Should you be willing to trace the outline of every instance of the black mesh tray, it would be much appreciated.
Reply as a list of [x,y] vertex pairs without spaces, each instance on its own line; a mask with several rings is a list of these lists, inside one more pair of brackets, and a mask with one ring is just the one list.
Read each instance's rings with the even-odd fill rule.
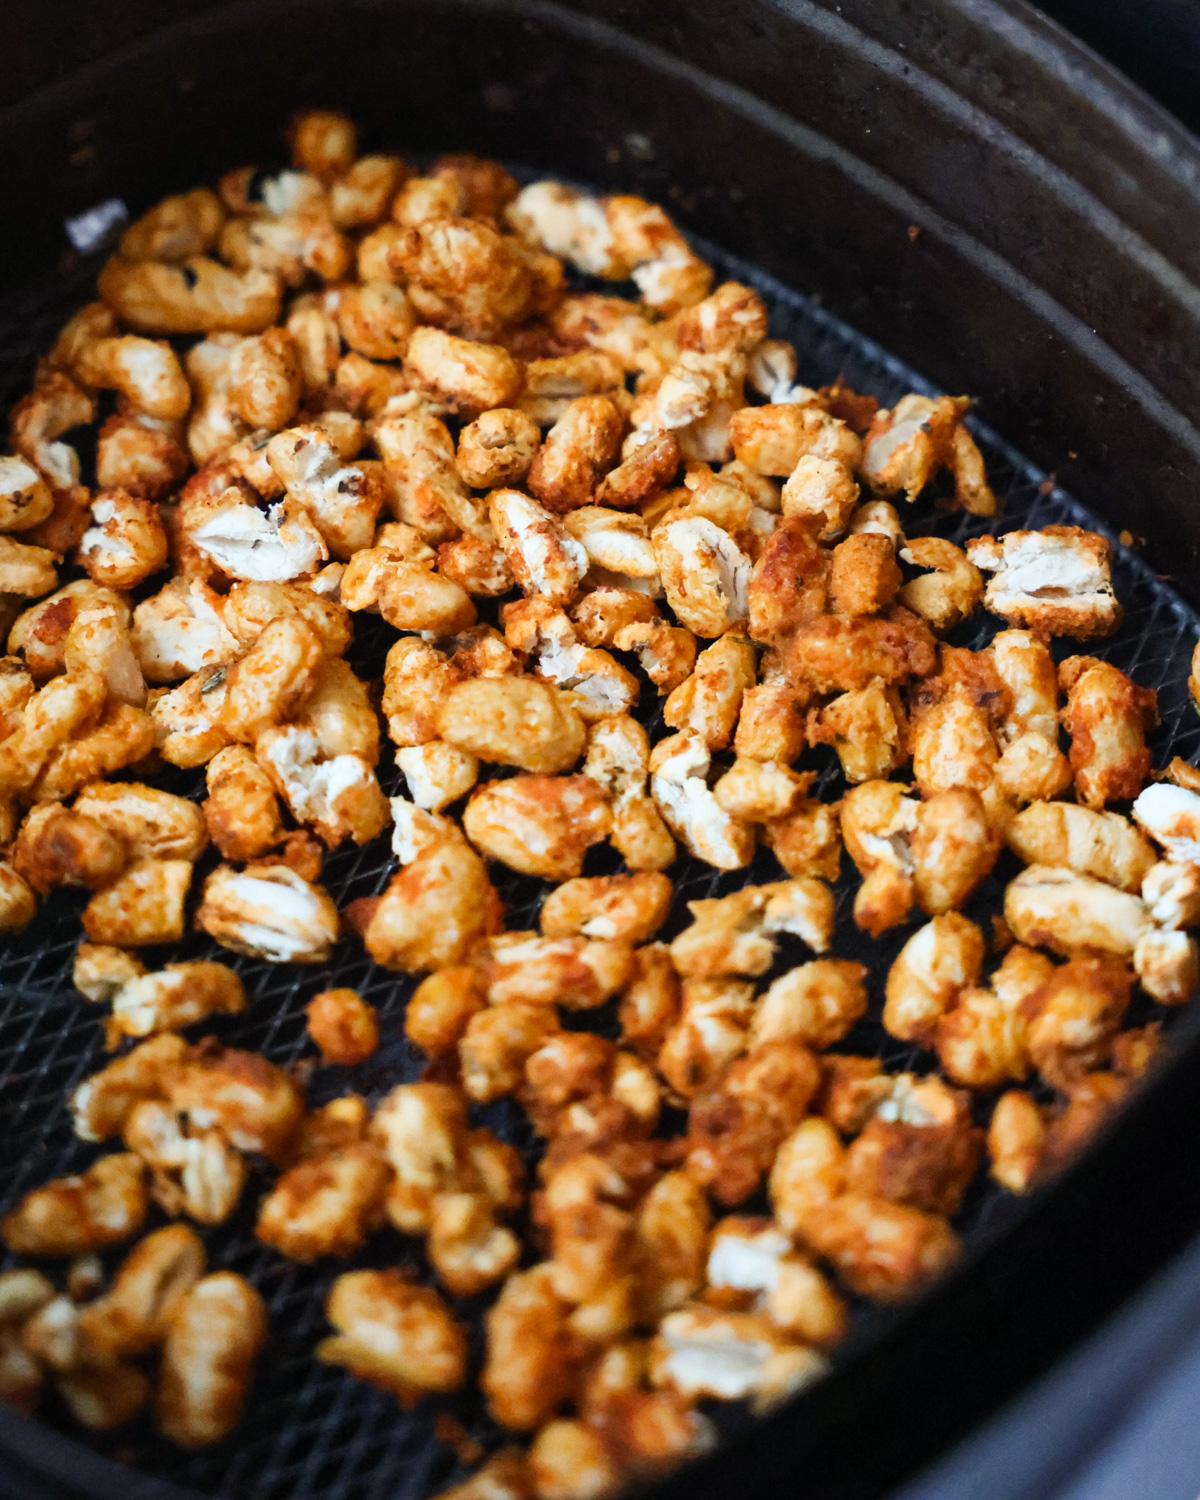
[[[246,1274],[267,1300],[271,1333],[241,1425],[228,1440],[198,1455],[183,1455],[141,1421],[109,1437],[84,1437],[50,1395],[39,1410],[40,1420],[145,1473],[207,1495],[276,1500],[414,1500],[456,1477],[452,1455],[434,1437],[434,1415],[447,1409],[489,1447],[501,1440],[470,1384],[460,1396],[403,1413],[390,1397],[314,1360],[311,1350],[327,1330],[321,1306],[334,1276],[354,1265],[425,1264],[420,1243],[384,1229],[353,1259],[297,1266],[253,1239],[256,1205],[270,1178],[256,1172],[230,1222],[203,1232],[212,1266]],[[98,1151],[72,1135],[65,1101],[76,1083],[105,1064],[100,1011],[72,990],[71,970],[84,897],[61,891],[43,906],[31,928],[0,948],[0,1212],[44,1180],[87,1167]],[[322,1068],[309,1076],[310,1099],[318,1104],[352,1089],[375,1101],[397,1083],[417,1078],[425,1062],[403,1036],[403,1011],[414,982],[373,966],[356,937],[342,940],[325,966],[274,965],[229,954],[200,933],[171,950],[151,950],[151,963],[208,956],[231,964],[242,976],[251,1003],[247,1012],[198,1029],[288,1066],[316,1055],[305,1033],[304,1006],[312,995],[333,984],[354,986],[380,1012],[382,1041],[376,1055],[359,1068]],[[1176,754],[1192,761],[1200,747],[1200,724],[1185,687],[1200,618],[1132,552],[1119,547],[1113,578],[1126,615],[1118,634],[1096,649],[1143,685],[1158,688],[1162,723],[1150,740],[1159,767]],[[909,389],[936,394],[928,383],[853,329],[756,269],[700,241],[719,274],[755,284],[770,308],[772,333],[796,344],[801,381],[816,386],[842,377],[889,405]],[[0,414],[30,386],[34,362],[75,307],[90,298],[96,266],[85,262],[0,301]],[[837,1050],[877,1054],[892,1068],[929,1069],[933,1057],[888,1036],[879,1022],[883,977],[912,927],[867,942],[850,919],[856,876],[847,858],[838,888],[838,923],[832,952],[870,964],[873,1008]],[[1104,525],[983,426],[973,422],[1006,527],[1072,523],[1107,532]],[[339,906],[383,891],[393,867],[386,834],[364,849],[348,847],[327,856],[322,879]],[[687,925],[686,901],[782,876],[773,855],[763,849],[749,869],[722,875],[686,855],[672,869],[677,894],[665,938]],[[997,1234],[1021,1212],[1021,1205],[982,1178],[974,1184],[958,1222],[969,1248]],[[936,489],[901,515],[909,535],[935,532],[959,542],[992,528],[986,522],[940,507]],[[358,616],[349,659],[360,677],[378,678],[394,632],[377,618]],[[544,883],[494,869],[510,928],[535,927]],[[518,1107],[505,1100],[473,1114],[533,1156],[537,1145]],[[863,1307],[835,1363],[858,1359],[897,1315]],[[1016,865],[1006,855],[966,912],[987,924]],[[843,783],[832,750],[808,750],[798,765],[821,771],[816,789],[825,801],[839,797]],[[1002,623],[980,613],[949,639],[979,649]],[[459,1301],[457,1311],[471,1327],[477,1369],[486,1296]],[[202,772],[173,772],[159,783],[195,799],[204,796]],[[405,789],[386,742],[378,774],[387,795]],[[777,968],[788,968],[806,956],[798,940],[784,938]],[[617,868],[605,846],[590,853],[586,874]],[[659,709],[654,689],[643,682],[641,712],[648,726]],[[747,1425],[743,1414],[727,1409],[714,1413],[730,1432]],[[216,859],[211,850],[201,862],[192,895]],[[1073,642],[1057,642],[1059,658],[1080,648]],[[1178,1014],[1144,1006],[1171,1025]]]

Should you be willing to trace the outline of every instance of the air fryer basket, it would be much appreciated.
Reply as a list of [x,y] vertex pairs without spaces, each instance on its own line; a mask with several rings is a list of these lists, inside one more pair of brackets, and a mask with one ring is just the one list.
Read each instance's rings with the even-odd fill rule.
[[[35,357],[88,292],[97,266],[68,259],[57,273],[30,274],[60,254],[55,218],[117,193],[136,213],[158,193],[279,152],[278,126],[302,102],[340,104],[361,120],[370,145],[421,151],[461,147],[657,197],[724,248],[698,242],[722,274],[754,282],[770,306],[773,332],[795,342],[806,382],[845,379],[885,401],[933,381],[983,395],[981,417],[1005,429],[976,428],[1008,524],[1098,523],[1022,451],[1073,466],[1078,489],[1106,516],[1140,534],[1157,565],[1185,575],[1200,527],[1181,505],[1200,447],[1186,415],[1186,360],[1196,331],[1186,272],[1124,224],[1115,257],[1112,214],[1151,213],[1141,232],[1171,228],[1114,173],[1115,210],[1021,142],[1001,148],[1001,119],[1028,78],[1016,68],[1014,33],[1032,14],[1015,8],[972,21],[970,6],[924,7],[924,25],[902,15],[894,38],[871,39],[820,7],[692,4],[618,17],[658,31],[651,45],[585,18],[586,6],[429,4],[340,6],[238,5],[177,24],[2,116],[10,191],[32,206],[29,235],[6,249],[7,294],[0,300],[0,409],[27,387]],[[1139,1278],[1195,1223],[1196,1015],[1172,1016],[1174,1061],[1069,1177],[1024,1206],[979,1184],[961,1217],[969,1252],[965,1266],[913,1310],[862,1313],[827,1382],[762,1425],[727,1414],[728,1442],[717,1456],[668,1487],[721,1494],[730,1483],[820,1496],[872,1494],[1033,1373]],[[313,1361],[324,1291],[345,1262],[296,1267],[253,1240],[254,1190],[232,1222],[205,1234],[213,1264],[247,1273],[267,1298],[272,1334],[241,1429],[213,1451],[187,1458],[140,1427],[94,1444],[144,1473],[204,1494],[333,1500],[420,1496],[452,1476],[428,1406],[406,1415],[387,1397]],[[60,892],[26,934],[0,950],[0,1208],[34,1184],[85,1164],[94,1152],[71,1138],[64,1096],[105,1059],[96,1014],[70,987],[78,912]],[[375,1098],[422,1067],[401,1032],[411,982],[373,967],[352,938],[321,968],[234,961],[252,998],[249,1012],[210,1029],[285,1064],[308,1054],[302,1006],[329,983],[354,985],[381,1011],[384,1045],[363,1067],[315,1072],[310,1091],[316,1103],[352,1087]],[[1155,762],[1200,750],[1200,728],[1185,687],[1198,616],[1142,557],[1123,549],[1115,575],[1127,618],[1103,653],[1161,695]],[[30,1466],[93,1495],[164,1495],[46,1430],[3,1414],[0,1436]],[[1152,175],[1187,158],[1182,139],[1139,162],[1133,94],[1102,136],[1082,95],[1059,81],[1062,128],[1037,143],[1050,155],[1098,141]],[[391,862],[382,841],[329,856],[323,878],[339,905],[383,889]],[[778,875],[768,854],[732,877],[681,860],[669,937],[686,921],[683,901]],[[853,881],[842,879],[835,952],[871,963],[875,996],[905,932],[865,945],[849,917]],[[844,1047],[880,1053],[893,1068],[929,1063],[882,1032],[877,1005]],[[790,61],[797,125],[730,80],[754,61],[764,96]],[[496,872],[510,927],[535,926],[541,883]],[[1055,227],[1072,247],[1071,302],[1057,303],[1030,278],[1051,276],[1054,256],[1040,238]],[[392,631],[359,616],[351,659],[359,676],[378,677]],[[1120,87],[1079,52],[1044,32],[1033,55],[1085,69],[1092,94]],[[908,526],[958,539],[987,528],[923,501]],[[355,1264],[422,1263],[418,1246],[389,1231],[376,1237]],[[890,174],[833,137],[892,130]],[[504,1102],[479,1117],[531,1152],[535,1144],[518,1111]],[[497,1442],[474,1396],[443,1404],[486,1442]],[[903,362],[790,284],[811,288],[906,357]],[[1022,216],[1019,273],[1002,256],[1014,206]],[[987,102],[961,100],[946,138],[949,90],[941,71]],[[812,752],[826,800],[839,794],[835,760]],[[993,177],[989,202],[964,166],[974,151]],[[231,958],[197,935],[175,956]],[[997,911],[1004,865],[971,908]],[[986,211],[974,239],[947,214],[973,211]],[[716,82],[682,58],[707,44]],[[976,621],[956,643],[980,646],[994,627]],[[171,789],[202,795],[202,776],[179,773]],[[402,788],[386,751],[380,778],[389,794]],[[460,1307],[478,1335],[484,1297]],[[1186,173],[1174,172],[1175,197],[1187,199]],[[1078,332],[1107,310],[1098,336]],[[1045,129],[1026,101],[1026,129]],[[46,1422],[70,1430],[47,1403]]]

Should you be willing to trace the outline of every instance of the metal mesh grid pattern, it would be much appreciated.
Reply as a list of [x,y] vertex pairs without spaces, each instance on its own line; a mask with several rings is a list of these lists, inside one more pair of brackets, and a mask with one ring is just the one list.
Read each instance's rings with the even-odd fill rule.
[[[268,1180],[257,1174],[231,1222],[203,1232],[212,1265],[245,1273],[267,1300],[271,1332],[242,1424],[230,1439],[198,1455],[182,1455],[141,1424],[92,1445],[149,1473],[213,1496],[284,1500],[415,1500],[452,1477],[452,1459],[433,1437],[434,1404],[402,1413],[391,1398],[312,1358],[312,1348],[325,1331],[322,1300],[335,1275],[353,1265],[422,1264],[420,1244],[384,1229],[355,1260],[295,1266],[252,1238],[256,1202]],[[65,1101],[72,1087],[106,1062],[97,1010],[74,993],[70,977],[84,896],[59,891],[27,931],[0,948],[0,1136],[6,1149],[0,1175],[0,1211],[47,1178],[86,1168],[97,1152],[72,1136]],[[382,1042],[376,1055],[356,1069],[326,1068],[310,1076],[310,1097],[319,1104],[351,1088],[373,1099],[418,1074],[424,1062],[403,1037],[402,1016],[413,982],[374,967],[355,938],[340,941],[327,965],[276,966],[230,954],[195,933],[174,951],[154,950],[153,963],[184,957],[215,957],[239,970],[252,1003],[246,1013],[205,1026],[228,1044],[256,1050],[284,1066],[312,1056],[302,1008],[313,994],[333,984],[354,986],[380,1011]],[[1125,614],[1120,632],[1098,650],[1144,685],[1158,688],[1162,722],[1151,741],[1158,766],[1177,753],[1192,761],[1200,750],[1200,725],[1185,687],[1198,623],[1196,615],[1132,553],[1121,548],[1113,573]],[[907,390],[934,391],[919,377],[813,302],[709,245],[700,246],[721,273],[754,283],[770,306],[772,334],[790,339],[798,349],[801,379],[815,387],[841,376],[889,405]],[[29,387],[35,360],[73,309],[89,297],[96,266],[84,264],[0,301],[0,414]],[[869,963],[874,1006],[841,1048],[878,1054],[892,1067],[929,1068],[931,1056],[886,1035],[879,1021],[883,976],[911,929],[898,929],[868,943],[850,920],[855,874],[838,882],[838,923],[833,952]],[[1105,531],[1085,510],[984,428],[975,427],[1007,527],[1075,523]],[[327,857],[322,880],[338,904],[382,891],[393,868],[386,835],[364,849],[345,848]],[[773,855],[763,849],[748,870],[722,875],[684,855],[673,870],[677,897],[664,937],[686,925],[685,901],[781,876]],[[935,496],[904,515],[909,534],[933,532],[958,541],[991,528],[984,521],[938,509]],[[999,1190],[982,1180],[974,1185],[958,1224],[968,1239],[1000,1226],[1013,1205]],[[499,870],[493,872],[512,928],[536,926],[543,883]],[[359,616],[350,659],[359,676],[378,677],[394,633],[378,619]],[[477,1119],[532,1153],[533,1135],[515,1105],[503,1101],[476,1112]],[[497,1437],[471,1389],[441,1404],[488,1444]],[[827,801],[840,795],[842,777],[831,749],[808,751],[800,764],[821,771],[816,790]],[[986,922],[1015,867],[1005,857],[967,912]],[[980,615],[950,638],[956,644],[982,647],[1000,622]],[[477,1368],[484,1297],[460,1301],[457,1311],[470,1326]],[[855,1335],[838,1358],[859,1358],[877,1315],[860,1309]],[[160,784],[195,798],[203,797],[203,773],[174,773]],[[379,777],[389,796],[404,789],[386,746]],[[64,1413],[47,1397],[40,1419],[80,1436]],[[806,955],[797,940],[784,938],[777,969],[789,968]],[[590,854],[587,874],[617,868],[610,850]],[[659,710],[653,689],[644,683],[641,708],[649,728]],[[198,873],[194,893],[214,859],[210,852]],[[1058,643],[1060,657],[1078,648]]]

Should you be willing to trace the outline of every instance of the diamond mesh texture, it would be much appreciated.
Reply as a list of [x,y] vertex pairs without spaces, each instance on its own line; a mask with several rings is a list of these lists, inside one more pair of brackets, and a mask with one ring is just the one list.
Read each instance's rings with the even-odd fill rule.
[[[267,1179],[257,1175],[232,1221],[204,1233],[211,1264],[248,1275],[267,1301],[271,1333],[242,1424],[231,1438],[200,1455],[186,1456],[155,1437],[147,1423],[88,1442],[146,1472],[209,1495],[277,1500],[413,1500],[455,1477],[451,1457],[434,1439],[434,1405],[402,1413],[391,1398],[312,1358],[312,1348],[325,1331],[322,1302],[333,1277],[353,1265],[423,1264],[420,1244],[385,1229],[352,1261],[295,1266],[252,1238],[255,1206]],[[59,891],[27,931],[0,949],[0,1211],[37,1183],[86,1167],[98,1152],[72,1136],[64,1100],[75,1084],[106,1062],[97,1011],[73,991],[70,975],[84,897]],[[402,1017],[413,982],[372,966],[357,939],[343,940],[326,966],[275,966],[230,954],[197,933],[172,952],[156,951],[152,961],[212,956],[238,969],[252,1003],[247,1013],[206,1026],[230,1045],[259,1050],[281,1065],[312,1057],[302,1009],[312,995],[333,984],[355,986],[381,1014],[382,1043],[376,1055],[358,1069],[328,1068],[312,1074],[309,1095],[319,1104],[351,1088],[376,1100],[394,1084],[416,1078],[424,1062],[403,1037]],[[1098,650],[1141,683],[1158,689],[1163,723],[1150,740],[1158,766],[1177,753],[1192,761],[1200,748],[1200,724],[1185,685],[1198,622],[1194,613],[1131,552],[1118,551],[1115,585],[1126,612],[1121,630]],[[800,379],[816,387],[839,376],[889,405],[907,390],[933,391],[918,376],[817,305],[746,265],[702,243],[719,272],[756,284],[771,310],[772,333],[797,345]],[[0,414],[30,386],[34,363],[70,313],[90,296],[96,265],[87,263],[0,300]],[[985,428],[975,427],[1007,527],[1075,523],[1104,530],[1084,509]],[[857,877],[844,875],[838,886],[838,926],[833,952],[869,963],[875,1004],[841,1048],[881,1055],[891,1068],[929,1068],[930,1055],[887,1036],[879,1022],[883,977],[911,928],[868,944],[852,924],[851,901]],[[382,891],[393,868],[386,836],[364,849],[346,848],[327,857],[322,879],[339,905]],[[685,901],[781,876],[773,855],[763,850],[747,871],[721,875],[685,855],[673,871],[678,896],[664,937],[686,925]],[[1014,1202],[984,1180],[969,1195],[959,1223],[968,1240],[1004,1226]],[[904,514],[909,533],[935,532],[958,542],[990,528],[978,519],[937,508],[936,494]],[[360,677],[379,677],[393,632],[378,619],[359,616],[350,658]],[[512,929],[536,926],[542,883],[500,870],[494,871]],[[532,1153],[533,1137],[515,1105],[504,1101],[477,1112],[477,1119]],[[498,1438],[470,1389],[436,1409],[449,1410],[490,1447]],[[841,776],[831,749],[808,751],[800,764],[821,770],[817,790],[826,801],[840,796]],[[1002,861],[967,913],[987,923],[1014,868]],[[860,1308],[855,1335],[837,1358],[860,1358],[881,1315]],[[1000,622],[980,615],[950,638],[956,644],[982,647]],[[203,795],[203,773],[176,773],[159,783],[197,799]],[[476,1363],[485,1296],[461,1302],[457,1311],[472,1328]],[[379,777],[389,796],[404,789],[386,746]],[[777,968],[786,969],[806,956],[797,939],[783,939]],[[66,1415],[47,1397],[40,1418],[79,1437]],[[590,854],[587,874],[616,868],[603,847]],[[648,726],[658,709],[653,689],[643,684],[642,703]],[[741,1426],[745,1416],[726,1411],[722,1426]],[[209,852],[192,889],[215,860]],[[1060,657],[1078,648],[1057,643]]]

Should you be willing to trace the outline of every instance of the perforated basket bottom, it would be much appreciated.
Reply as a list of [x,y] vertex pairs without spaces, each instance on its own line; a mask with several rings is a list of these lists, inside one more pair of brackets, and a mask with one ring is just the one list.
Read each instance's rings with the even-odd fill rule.
[[[332,1278],[352,1265],[424,1264],[420,1245],[387,1229],[355,1260],[296,1266],[252,1238],[255,1205],[268,1179],[256,1176],[233,1220],[204,1234],[212,1265],[242,1272],[259,1288],[268,1306],[271,1332],[242,1424],[230,1439],[196,1456],[185,1455],[154,1436],[147,1423],[89,1442],[139,1469],[206,1494],[260,1500],[414,1500],[453,1477],[453,1459],[433,1436],[433,1403],[406,1414],[390,1398],[315,1360],[310,1351],[325,1331],[322,1304]],[[83,901],[60,891],[21,938],[6,941],[0,954],[0,1211],[45,1179],[86,1168],[97,1152],[72,1136],[65,1101],[74,1085],[106,1062],[98,1011],[73,992],[71,970]],[[355,986],[381,1014],[382,1045],[371,1061],[356,1069],[329,1068],[313,1073],[309,1093],[317,1104],[353,1088],[375,1101],[396,1083],[417,1078],[424,1062],[403,1037],[402,1018],[412,982],[371,965],[357,939],[342,940],[326,966],[275,966],[232,955],[194,934],[175,951],[154,954],[155,961],[208,956],[234,965],[245,982],[251,1008],[207,1027],[229,1045],[258,1050],[282,1065],[313,1055],[302,1012],[310,996],[333,984]],[[1162,723],[1151,739],[1157,765],[1178,754],[1192,761],[1200,745],[1200,726],[1185,687],[1198,623],[1196,615],[1132,553],[1121,549],[1115,567],[1116,589],[1126,611],[1121,631],[1098,649],[1141,684],[1158,688]],[[796,344],[801,380],[815,387],[840,376],[889,405],[907,390],[932,391],[929,385],[866,338],[793,291],[711,246],[698,246],[720,273],[755,284],[770,308],[772,333]],[[72,310],[90,297],[95,265],[55,277],[0,302],[0,412],[29,387],[34,362]],[[1084,509],[984,428],[975,427],[1007,527],[1073,523],[1104,530]],[[928,1068],[932,1058],[887,1036],[879,1021],[884,975],[911,928],[866,943],[850,919],[855,874],[839,881],[835,953],[869,963],[874,1006],[843,1048],[882,1056],[890,1067]],[[328,856],[322,879],[339,905],[382,891],[393,867],[385,835],[363,850],[351,847]],[[684,856],[673,871],[677,893],[667,938],[686,924],[685,901],[781,876],[773,856],[764,850],[749,870],[723,875]],[[1002,1224],[1013,1202],[982,1179],[972,1189],[959,1224],[968,1240]],[[497,868],[493,873],[513,928],[535,926],[543,885]],[[904,514],[909,533],[933,532],[959,541],[990,528],[973,518],[945,513],[931,499]],[[360,676],[379,677],[393,632],[378,619],[358,617],[351,659]],[[532,1155],[533,1137],[517,1108],[504,1102],[477,1115]],[[497,1438],[471,1389],[444,1405],[490,1446]],[[800,763],[820,770],[819,793],[826,801],[840,796],[841,780],[833,752],[818,749]],[[999,909],[1003,880],[1014,871],[1004,862],[967,911],[984,922]],[[483,1297],[459,1304],[478,1361]],[[979,616],[953,640],[978,649],[998,625]],[[203,795],[202,773],[176,773],[163,784],[198,799]],[[857,1336],[841,1358],[858,1358],[877,1314],[859,1309]],[[79,1430],[47,1398],[40,1418],[79,1438]],[[404,789],[386,748],[379,778],[389,796]],[[806,956],[797,940],[782,941],[780,970]],[[595,850],[588,874],[614,868],[607,850]],[[647,720],[657,709],[652,689],[642,691]]]

